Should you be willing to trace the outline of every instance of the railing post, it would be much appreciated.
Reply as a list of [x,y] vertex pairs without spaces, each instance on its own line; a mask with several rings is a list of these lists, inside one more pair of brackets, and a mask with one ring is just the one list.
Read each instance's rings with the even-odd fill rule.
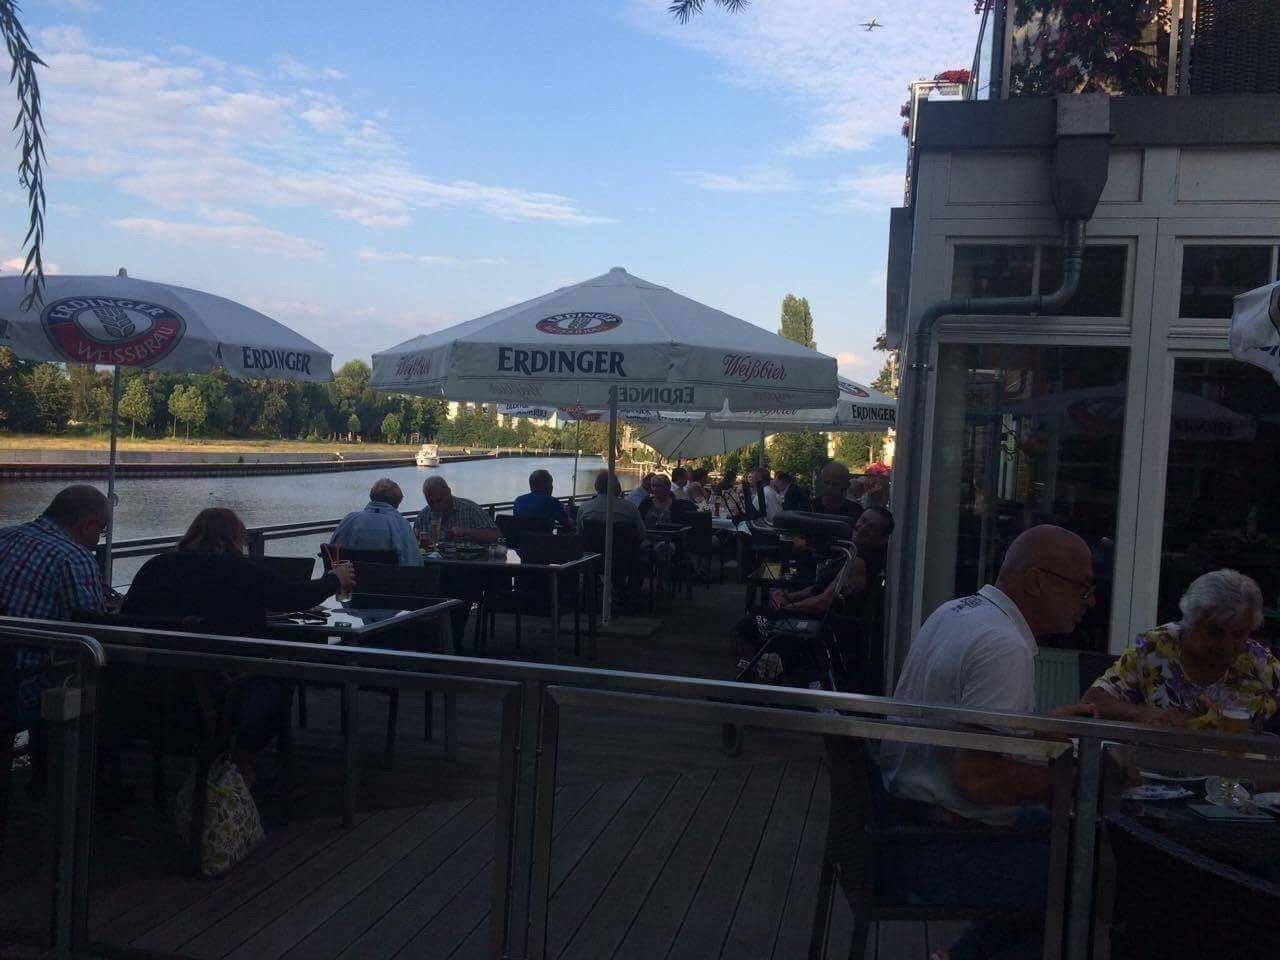
[[255,529],[247,531],[249,556],[254,557],[261,557],[265,556],[265,537],[262,529]]
[[42,694],[41,713],[49,728],[49,768],[55,779],[53,818],[54,859],[51,927],[56,956],[69,959],[87,942],[88,889],[88,862],[91,848],[95,760],[93,729],[94,688],[55,686]]
[[1070,960],[1088,960],[1090,950],[1094,887],[1094,869],[1097,838],[1102,749],[1101,741],[1095,737],[1081,737],[1079,741],[1074,830],[1071,861],[1070,887],[1066,920],[1066,957]]

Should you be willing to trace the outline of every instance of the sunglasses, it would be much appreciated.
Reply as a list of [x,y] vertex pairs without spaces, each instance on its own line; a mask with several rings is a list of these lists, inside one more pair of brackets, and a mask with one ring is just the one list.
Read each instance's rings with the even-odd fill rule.
[[1062,581],[1075,587],[1081,591],[1081,600],[1087,600],[1095,594],[1097,586],[1096,582],[1093,578],[1083,581],[1076,580],[1049,569],[1041,567],[1034,568],[1048,574]]

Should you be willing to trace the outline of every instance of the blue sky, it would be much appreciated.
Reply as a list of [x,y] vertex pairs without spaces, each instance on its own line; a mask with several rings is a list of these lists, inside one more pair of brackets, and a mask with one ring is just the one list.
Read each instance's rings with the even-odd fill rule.
[[[773,330],[786,292],[809,297],[821,350],[839,356],[843,373],[872,378],[882,361],[870,348],[883,323],[883,276],[889,205],[900,202],[905,149],[897,109],[909,80],[968,63],[978,25],[967,0],[919,0],[908,7],[885,0],[759,0],[738,16],[714,9],[684,27],[670,21],[663,0],[578,0],[348,3],[220,0],[29,0],[23,19],[50,68],[42,76],[49,136],[50,180],[46,259],[64,273],[108,273],[123,265],[135,276],[179,282],[243,300],[294,326],[345,360],[604,272],[614,265]],[[13,185],[0,192],[0,261],[18,254],[23,225],[21,195]],[[887,28],[868,34],[856,25],[874,14]]]

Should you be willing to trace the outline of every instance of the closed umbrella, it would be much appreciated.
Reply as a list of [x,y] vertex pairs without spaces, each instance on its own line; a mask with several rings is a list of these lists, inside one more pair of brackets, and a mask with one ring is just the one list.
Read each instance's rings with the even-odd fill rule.
[[22,277],[0,277],[0,345],[10,348],[20,357],[34,361],[67,362],[113,367],[113,379],[108,472],[107,580],[110,584],[120,373],[122,367],[194,373],[221,367],[234,377],[327,381],[332,378],[331,354],[282,324],[246,306],[212,294],[175,285],[131,278],[122,270],[115,276],[54,276],[45,279],[44,302],[25,310],[21,306],[25,293]]
[[[604,275],[409,341],[373,356],[373,387],[384,391],[430,395],[460,401],[499,402],[598,409],[608,405],[610,415],[609,470],[614,471],[618,408],[702,411],[789,407],[825,407],[837,401],[835,360],[615,267]],[[609,619],[613,504],[609,497],[606,526],[604,616]]]

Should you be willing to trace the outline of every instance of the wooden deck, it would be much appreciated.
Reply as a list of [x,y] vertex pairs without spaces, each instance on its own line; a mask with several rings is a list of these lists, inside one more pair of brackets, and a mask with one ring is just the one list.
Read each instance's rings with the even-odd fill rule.
[[[422,740],[422,697],[402,696],[395,766],[380,767],[386,696],[371,691],[362,695],[360,816],[350,830],[340,826],[341,742],[337,732],[336,692],[310,693],[311,725],[297,736],[297,782],[292,823],[281,825],[274,802],[263,803],[268,841],[251,859],[217,881],[183,873],[168,818],[145,800],[150,767],[141,757],[129,767],[141,797],[97,839],[90,933],[101,955],[230,958],[485,957],[488,944],[488,910],[495,845],[494,802],[499,711],[493,702],[467,697],[460,703],[459,758],[446,763],[439,743]],[[725,757],[716,728],[625,714],[592,716],[564,710],[553,848],[549,956],[567,958],[806,957],[827,817],[828,791],[818,740],[751,730],[741,758]],[[680,603],[665,628],[649,638],[602,638],[597,665],[723,677],[732,669],[728,630],[740,610],[741,591],[727,585]],[[0,861],[0,956],[23,956],[17,944],[38,942],[47,919],[46,871],[42,867],[43,810],[15,796],[16,816],[9,845]],[[867,956],[921,959],[955,935],[955,925],[885,924]],[[850,916],[840,901],[833,922],[832,956],[848,955]]]

